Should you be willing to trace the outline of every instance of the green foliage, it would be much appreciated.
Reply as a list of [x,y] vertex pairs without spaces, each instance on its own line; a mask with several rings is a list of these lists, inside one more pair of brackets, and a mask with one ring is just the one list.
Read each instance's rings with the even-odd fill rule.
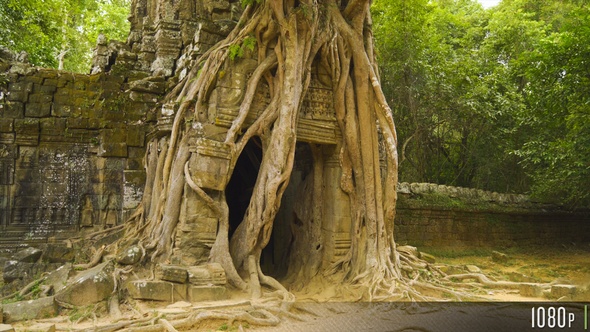
[[247,7],[249,5],[255,4],[253,3],[259,4],[263,1],[261,0],[240,0],[240,2],[243,8]]
[[495,8],[485,11],[475,0],[396,1],[376,0],[372,8],[383,86],[397,123],[400,154],[400,180],[411,182],[432,182],[506,192],[529,193],[541,198],[566,203],[572,206],[590,206],[590,79],[588,73],[588,60],[590,56],[590,9],[580,0],[555,1],[545,0],[505,0]]
[[232,61],[236,59],[236,57],[239,58],[243,58],[246,50],[253,51],[254,51],[257,41],[255,37],[249,36],[245,38],[244,39],[241,44],[234,44],[230,45],[229,50],[229,57]]
[[60,58],[64,69],[79,72],[85,72],[89,69],[92,49],[96,44],[97,37],[101,33],[111,39],[124,40],[129,30],[129,24],[126,19],[129,13],[130,4],[128,0],[0,0],[0,44],[18,52],[25,51],[29,54],[31,64],[46,67],[60,67]]
[[550,26],[559,26],[559,30],[549,31],[539,40],[536,48],[526,51],[515,65],[519,67],[524,82],[523,93],[527,107],[523,112],[519,113],[519,132],[528,139],[522,146],[515,150],[514,154],[522,158],[522,164],[531,173],[534,180],[532,191],[537,197],[547,200],[558,198],[563,202],[572,206],[590,206],[590,137],[590,79],[587,62],[590,57],[590,8],[569,4],[570,11],[564,13],[562,7],[559,13],[559,23]]
[[245,323],[237,325],[233,324],[229,325],[227,323],[223,323],[217,330],[218,331],[230,331],[232,332],[240,330],[239,326],[242,325],[243,328],[249,328],[249,324],[247,323]]
[[255,37],[249,36],[247,37],[246,37],[242,43],[242,48],[247,49],[251,50],[249,51],[254,51],[257,41]]
[[229,57],[231,60],[235,60],[236,57],[243,57],[244,50],[241,46],[241,45],[236,44],[232,44],[229,48]]

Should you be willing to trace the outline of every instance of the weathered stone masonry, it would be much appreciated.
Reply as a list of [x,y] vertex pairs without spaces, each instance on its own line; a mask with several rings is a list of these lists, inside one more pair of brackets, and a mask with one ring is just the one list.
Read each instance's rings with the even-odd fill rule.
[[395,224],[397,243],[431,247],[506,247],[534,245],[550,246],[575,244],[582,246],[590,243],[590,220],[589,211],[569,211],[552,204],[536,202],[523,195],[502,194],[467,188],[451,187],[442,185],[423,183],[401,183],[398,188],[398,200]]
[[83,229],[95,230],[119,224],[128,212],[136,207],[142,194],[144,180],[143,161],[145,137],[155,119],[151,111],[165,88],[164,80],[153,82],[149,89],[129,81],[127,77],[103,73],[88,75],[75,74],[48,69],[41,69],[18,63],[4,63],[0,69],[2,81],[0,85],[0,221],[3,245],[10,245],[11,241],[32,240]]
[[[132,4],[131,31],[126,43],[98,39],[90,76],[34,67],[15,61],[16,57],[5,52],[0,54],[0,250],[67,237],[121,224],[140,202],[145,180],[143,161],[148,139],[168,135],[177,105],[159,105],[167,88],[186,75],[198,57],[230,31],[239,15],[240,5],[234,1],[181,1],[162,9],[156,0],[137,0]],[[426,184],[401,184],[396,224],[396,240],[416,245],[475,246],[498,244],[584,242],[590,241],[590,223],[587,215],[572,213],[529,202],[520,196],[492,194],[483,195],[479,191]],[[308,144],[321,145],[324,162],[324,199],[328,213],[322,218],[327,257],[335,258],[345,253],[350,244],[350,220],[341,212],[349,209],[346,194],[339,188],[340,170],[335,145],[339,138],[331,99],[330,80],[321,66],[314,66],[309,92],[304,101],[298,126],[298,151],[297,162],[274,227],[273,257],[283,257],[291,236],[290,224],[296,222],[294,214],[304,215],[297,208],[297,187],[304,184],[311,157]],[[204,263],[215,234],[217,221],[194,196],[183,200],[196,203],[183,205],[176,242],[183,262],[190,264]],[[246,58],[234,62],[232,71],[219,78],[211,95],[209,115],[210,130],[224,132],[235,117],[254,60]],[[224,146],[213,138],[196,141],[192,151],[211,158],[211,165],[191,165],[191,169],[206,173],[223,168]],[[259,91],[246,125],[250,124],[267,103],[268,94],[264,87]],[[218,190],[214,182],[202,186]],[[179,10],[187,6],[195,6],[192,11]],[[195,196],[190,189],[184,195]]]
[[[37,68],[17,61],[17,56],[4,49],[0,49],[0,249],[13,250],[16,246],[47,241],[52,238],[62,238],[119,224],[135,209],[141,199],[145,177],[143,162],[147,141],[155,135],[167,135],[174,115],[175,105],[158,105],[169,83],[184,76],[188,67],[194,65],[194,60],[229,32],[239,16],[239,4],[232,1],[180,1],[166,8],[160,8],[157,1],[134,1],[129,38],[126,43],[109,41],[100,36],[95,51],[90,75],[77,74],[48,69]],[[191,11],[186,11],[186,6],[197,6]]]

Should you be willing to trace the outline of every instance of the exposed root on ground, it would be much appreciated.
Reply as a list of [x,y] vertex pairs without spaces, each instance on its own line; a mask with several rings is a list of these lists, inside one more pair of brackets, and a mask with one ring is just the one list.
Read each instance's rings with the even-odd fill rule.
[[98,249],[94,252],[92,259],[87,263],[74,265],[74,269],[80,270],[84,270],[89,269],[99,264],[107,247],[105,244]]
[[[115,323],[97,326],[91,328],[74,330],[75,331],[99,331],[103,332],[118,331],[170,331],[189,330],[203,322],[208,321],[220,320],[226,322],[230,325],[236,322],[257,326],[277,326],[280,322],[281,313],[274,307],[276,303],[263,303],[252,304],[249,308],[245,309],[209,310],[200,309],[184,313],[164,315],[160,313],[154,314],[147,314],[147,317],[126,319]],[[283,312],[290,317],[295,317],[295,315]]]
[[[0,297],[0,301],[11,299],[13,298],[26,299],[27,297],[32,291],[35,287],[43,283],[46,279],[46,273],[42,273],[44,274],[39,278],[29,283],[22,288],[20,290],[3,297]],[[46,291],[49,292],[49,290]]]
[[[248,310],[196,310],[184,314],[138,317],[91,329],[95,331],[175,331],[190,328],[210,319],[244,322],[248,324],[274,326],[284,317],[297,318],[293,311],[294,295],[278,281],[262,273],[260,263],[262,250],[269,244],[274,222],[293,171],[300,115],[313,75],[322,70],[323,89],[331,91],[335,122],[340,134],[329,149],[314,141],[308,144],[313,164],[307,182],[306,203],[294,211],[303,226],[296,232],[290,259],[297,263],[289,266],[296,282],[306,284],[317,278],[326,278],[351,290],[362,301],[381,301],[398,300],[421,301],[473,299],[481,287],[517,288],[519,283],[494,281],[483,275],[448,275],[420,258],[418,252],[396,246],[394,235],[398,155],[396,131],[391,112],[381,88],[373,46],[368,0],[335,1],[273,1],[255,2],[246,8],[236,27],[227,37],[207,51],[162,101],[165,106],[174,108],[174,117],[170,132],[159,132],[148,144],[145,158],[146,184],[142,201],[130,220],[121,226],[90,234],[91,239],[124,228],[123,238],[113,244],[98,248],[89,263],[75,265],[75,269],[88,269],[97,265],[106,253],[115,254],[136,244],[140,249],[141,257],[133,267],[124,269],[117,267],[113,276],[115,285],[108,309],[114,317],[125,317],[119,306],[123,274],[149,271],[154,279],[156,264],[172,262],[181,210],[187,196],[186,189],[195,192],[206,219],[217,219],[217,234],[208,260],[222,265],[230,285],[249,294],[253,302]],[[324,240],[323,209],[324,171],[328,150],[339,164],[339,186],[350,208],[343,219],[350,220],[350,249],[331,269],[323,256]],[[208,117],[209,100],[224,69],[231,69],[230,50],[254,35],[257,40],[248,60],[257,66],[244,77],[248,77],[239,97],[227,106],[237,111],[232,124],[215,132],[216,140],[209,139],[206,126],[215,127],[217,123]],[[256,136],[261,145],[262,157],[247,211],[229,239],[229,210],[224,191],[239,158],[249,140]],[[227,183],[205,186],[194,178],[196,171],[190,167],[204,160],[198,149],[206,142],[222,149],[227,161],[219,180]],[[259,88],[268,91],[268,103],[247,128],[246,124]],[[462,279],[474,279],[473,285],[463,283]]]

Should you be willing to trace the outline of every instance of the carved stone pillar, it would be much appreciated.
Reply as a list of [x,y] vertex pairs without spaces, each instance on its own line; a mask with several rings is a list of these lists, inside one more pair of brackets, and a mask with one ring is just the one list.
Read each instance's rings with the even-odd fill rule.
[[340,187],[342,171],[339,162],[339,147],[332,147],[324,150],[330,154],[325,156],[324,175],[324,221],[323,236],[325,245],[325,249],[323,265],[325,268],[346,254],[351,244],[351,240],[350,229],[351,225],[350,212],[350,201],[348,196]]

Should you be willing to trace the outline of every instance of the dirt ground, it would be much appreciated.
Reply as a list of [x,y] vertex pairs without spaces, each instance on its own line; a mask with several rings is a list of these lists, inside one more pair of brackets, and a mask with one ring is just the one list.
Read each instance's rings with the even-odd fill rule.
[[[428,253],[436,257],[436,264],[446,264],[458,270],[465,270],[467,265],[475,266],[488,276],[498,280],[541,283],[557,281],[561,283],[573,284],[590,288],[590,244],[583,246],[575,246],[552,248],[533,247],[521,248],[486,248],[468,249],[446,248],[417,248],[422,252]],[[304,321],[299,321],[287,318],[279,327],[269,328],[256,327],[242,324],[242,331],[284,331],[287,326],[294,331],[317,330],[333,330],[340,321],[351,320],[346,323],[350,330],[357,330],[363,323],[350,318],[352,314],[367,318],[367,322],[371,322],[371,308],[361,309],[354,303],[354,294],[346,294],[336,285],[325,283],[292,290],[302,308],[315,305],[312,316],[305,310],[297,312]],[[102,317],[89,316],[75,324],[73,312],[66,312],[62,316],[35,322],[21,322],[13,324],[17,331],[30,331],[37,326],[55,325],[58,331],[69,331],[85,329],[92,330],[94,326],[107,324],[111,321],[106,315]],[[195,310],[196,306],[209,310],[213,307],[218,307],[221,303],[204,303],[194,304],[184,303],[168,304],[153,302],[151,303],[138,303],[142,312],[156,311],[166,314],[172,314],[186,310]],[[492,301],[510,302],[515,301],[549,301],[545,298],[528,298],[520,296],[517,290],[502,290],[486,289],[487,294],[480,295]],[[197,331],[239,331],[239,323],[230,324],[222,321],[207,321],[192,330]],[[247,295],[236,293],[226,304],[227,311],[248,304]],[[495,249],[507,255],[507,261],[500,263],[493,260],[491,254]],[[322,303],[330,301],[326,305],[322,307]],[[372,324],[379,324],[375,320]]]
[[[498,280],[521,282],[548,283],[556,281],[565,284],[572,284],[584,287],[590,287],[590,244],[580,245],[572,244],[568,246],[554,247],[527,247],[494,249],[490,248],[472,249],[426,248],[418,248],[423,252],[429,253],[437,257],[437,263],[441,263],[459,267],[463,267],[467,265],[475,265],[485,274]],[[541,298],[522,298],[517,291],[490,291],[486,298],[499,301],[515,301],[548,300]],[[492,252],[495,250],[508,255],[508,260],[502,263],[492,260]]]

